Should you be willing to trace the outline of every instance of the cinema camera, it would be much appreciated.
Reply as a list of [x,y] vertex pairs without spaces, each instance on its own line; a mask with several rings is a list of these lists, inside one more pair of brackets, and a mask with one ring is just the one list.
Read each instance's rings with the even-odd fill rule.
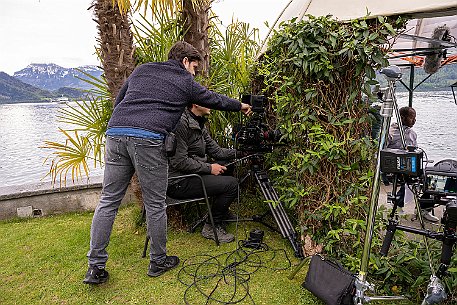
[[241,100],[244,103],[251,105],[253,114],[244,125],[235,126],[232,138],[238,145],[238,150],[250,152],[268,152],[272,151],[274,145],[278,145],[282,135],[279,130],[271,130],[264,122],[265,114],[265,107],[267,100],[265,96],[261,95],[243,95]]

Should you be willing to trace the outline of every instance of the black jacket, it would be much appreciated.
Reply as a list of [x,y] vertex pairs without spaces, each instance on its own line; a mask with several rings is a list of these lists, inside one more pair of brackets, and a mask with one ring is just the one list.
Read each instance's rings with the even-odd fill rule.
[[[208,162],[208,156],[215,160],[226,160],[235,158],[236,150],[234,149],[221,148],[210,136],[206,127],[201,128],[199,124],[190,111],[187,108],[182,115],[175,131],[177,143],[177,147],[175,155],[169,159],[169,177],[172,177],[185,174],[211,174],[211,163]],[[177,182],[178,180],[171,182]]]
[[139,66],[133,71],[120,90],[115,102],[113,113],[109,121],[108,127],[128,127],[139,128],[160,133],[164,135],[173,130],[186,106],[190,104],[195,104],[214,109],[230,111],[240,111],[241,103],[234,99],[212,92],[196,82],[193,77],[182,64],[174,60],[170,60],[166,62],[148,63]]

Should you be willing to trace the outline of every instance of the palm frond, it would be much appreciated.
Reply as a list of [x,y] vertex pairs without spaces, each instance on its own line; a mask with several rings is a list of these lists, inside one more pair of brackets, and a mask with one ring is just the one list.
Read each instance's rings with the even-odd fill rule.
[[46,158],[45,162],[50,158],[52,158],[51,167],[47,175],[51,177],[53,183],[55,184],[58,177],[60,184],[67,182],[67,176],[70,170],[72,182],[82,179],[83,172],[87,177],[89,174],[89,168],[87,163],[87,159],[90,158],[90,153],[92,150],[92,145],[90,141],[87,137],[79,135],[78,131],[74,131],[74,135],[70,135],[67,131],[60,129],[59,130],[66,138],[65,143],[61,143],[49,141],[45,141],[45,145],[41,148],[51,149],[54,151]]
[[179,15],[172,11],[165,9],[159,12],[153,12],[151,20],[144,15],[140,15],[140,19],[135,22],[133,26],[134,39],[137,45],[136,54],[138,64],[149,62],[167,61],[168,57],[168,51],[176,41],[182,40],[185,33],[182,26]]
[[111,96],[108,90],[108,87],[106,79],[103,74],[100,78],[98,78],[82,70],[77,68],[76,70],[83,74],[86,78],[75,76],[76,78],[81,80],[91,85],[92,85],[92,89],[85,90],[83,90],[91,95],[97,96],[105,99],[109,99],[112,97]]
[[76,102],[76,105],[68,104],[66,108],[59,109],[58,117],[59,121],[74,127],[65,129],[59,128],[59,131],[64,135],[65,139],[64,143],[60,143],[51,141],[45,141],[43,148],[48,149],[52,151],[46,160],[52,159],[50,169],[47,175],[51,177],[53,183],[60,182],[66,183],[67,175],[71,173],[71,177],[73,181],[80,179],[84,175],[89,177],[90,169],[87,162],[92,159],[94,168],[103,165],[104,142],[107,125],[113,109],[112,102],[104,78],[100,79],[87,75],[90,78],[83,80],[94,85],[96,89],[88,89],[92,94],[88,95],[89,99],[86,101]]

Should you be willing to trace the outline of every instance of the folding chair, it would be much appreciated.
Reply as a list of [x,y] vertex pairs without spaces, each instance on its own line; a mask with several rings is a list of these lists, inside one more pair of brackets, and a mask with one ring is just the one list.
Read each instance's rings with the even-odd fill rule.
[[[208,218],[212,226],[215,239],[216,245],[219,246],[219,241],[211,210],[211,207],[209,199],[207,195],[205,184],[201,176],[197,174],[187,174],[189,175],[184,175],[172,177],[167,180],[169,181],[183,178],[194,177],[198,177],[201,183],[204,195],[205,196],[200,198],[184,199],[176,199],[172,198],[167,195],[166,201],[167,207],[179,205],[184,204],[193,203],[197,204],[197,210],[199,218],[191,227],[189,231],[193,232],[196,228]],[[142,257],[146,257],[147,250],[150,237],[146,233],[146,237]],[[207,209],[208,211],[206,215],[202,216],[199,204],[203,203],[202,202],[206,203]],[[144,220],[146,216],[146,211],[143,205],[142,214]]]

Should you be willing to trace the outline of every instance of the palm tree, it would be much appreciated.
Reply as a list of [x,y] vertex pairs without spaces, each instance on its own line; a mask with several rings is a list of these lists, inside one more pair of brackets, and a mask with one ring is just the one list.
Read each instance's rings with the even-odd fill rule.
[[99,55],[103,68],[105,76],[111,96],[114,100],[119,90],[126,79],[131,73],[135,67],[133,37],[130,28],[130,21],[127,13],[130,9],[130,1],[122,0],[115,1],[109,0],[98,0],[93,3],[93,7],[96,18],[95,21],[97,23],[98,31]]
[[[123,83],[135,67],[133,37],[130,26],[129,13],[132,8],[132,2],[129,0],[95,0],[92,5],[95,13],[99,31],[99,53],[105,76],[111,95],[114,99]],[[209,49],[208,34],[209,22],[208,14],[212,0],[152,0],[151,5],[152,9],[169,8],[183,11],[183,19],[186,31],[184,39],[198,49],[204,57],[201,69],[206,77],[207,76],[209,65]],[[137,10],[141,7],[148,8],[148,0],[138,0],[133,10]]]
[[210,50],[208,37],[209,21],[209,17],[208,13],[211,6],[212,0],[201,0],[187,1],[183,0],[182,7],[184,27],[186,31],[184,35],[184,40],[194,46],[203,56],[203,61],[200,63],[199,68],[201,74],[204,78],[208,77],[210,57],[209,50]]
[[[135,50],[131,28],[130,13],[144,6],[145,12],[148,5],[148,0],[137,0],[134,8],[130,0],[94,0],[90,8],[94,8],[95,21],[98,25],[99,42],[98,53],[104,72],[104,80],[100,83],[96,80],[90,80],[99,90],[94,94],[100,97],[92,103],[80,105],[83,110],[73,109],[68,113],[63,113],[63,120],[79,126],[72,130],[74,134],[61,130],[67,139],[65,144],[45,140],[45,148],[49,148],[54,150],[50,157],[54,156],[49,174],[55,181],[58,176],[65,179],[66,175],[70,170],[73,181],[82,176],[83,171],[88,176],[87,159],[93,159],[95,164],[100,163],[103,149],[103,135],[106,128],[106,122],[99,120],[111,112],[112,107],[108,106],[109,101],[113,102],[125,80],[135,68]],[[188,12],[195,10],[198,14],[190,13],[186,16],[195,16],[207,23],[209,18],[199,15],[207,14],[211,0],[183,0]],[[182,1],[174,0],[152,0],[150,4],[153,11],[160,14],[160,10],[183,11]],[[200,41],[194,38],[195,43],[208,49],[208,35],[189,34],[189,37],[199,37]],[[140,199],[140,189],[134,178],[133,189]],[[209,27],[199,25],[199,31],[207,31]],[[186,17],[186,23],[189,27],[192,23],[191,17]],[[96,126],[101,127],[95,132],[89,131]],[[202,54],[209,54],[209,50],[203,51],[199,48]],[[88,157],[89,152],[95,153],[93,158]],[[198,9],[201,5],[206,5],[204,9]],[[208,62],[203,66],[208,67]],[[206,56],[207,62],[210,57]],[[99,104],[103,106],[98,109]]]

